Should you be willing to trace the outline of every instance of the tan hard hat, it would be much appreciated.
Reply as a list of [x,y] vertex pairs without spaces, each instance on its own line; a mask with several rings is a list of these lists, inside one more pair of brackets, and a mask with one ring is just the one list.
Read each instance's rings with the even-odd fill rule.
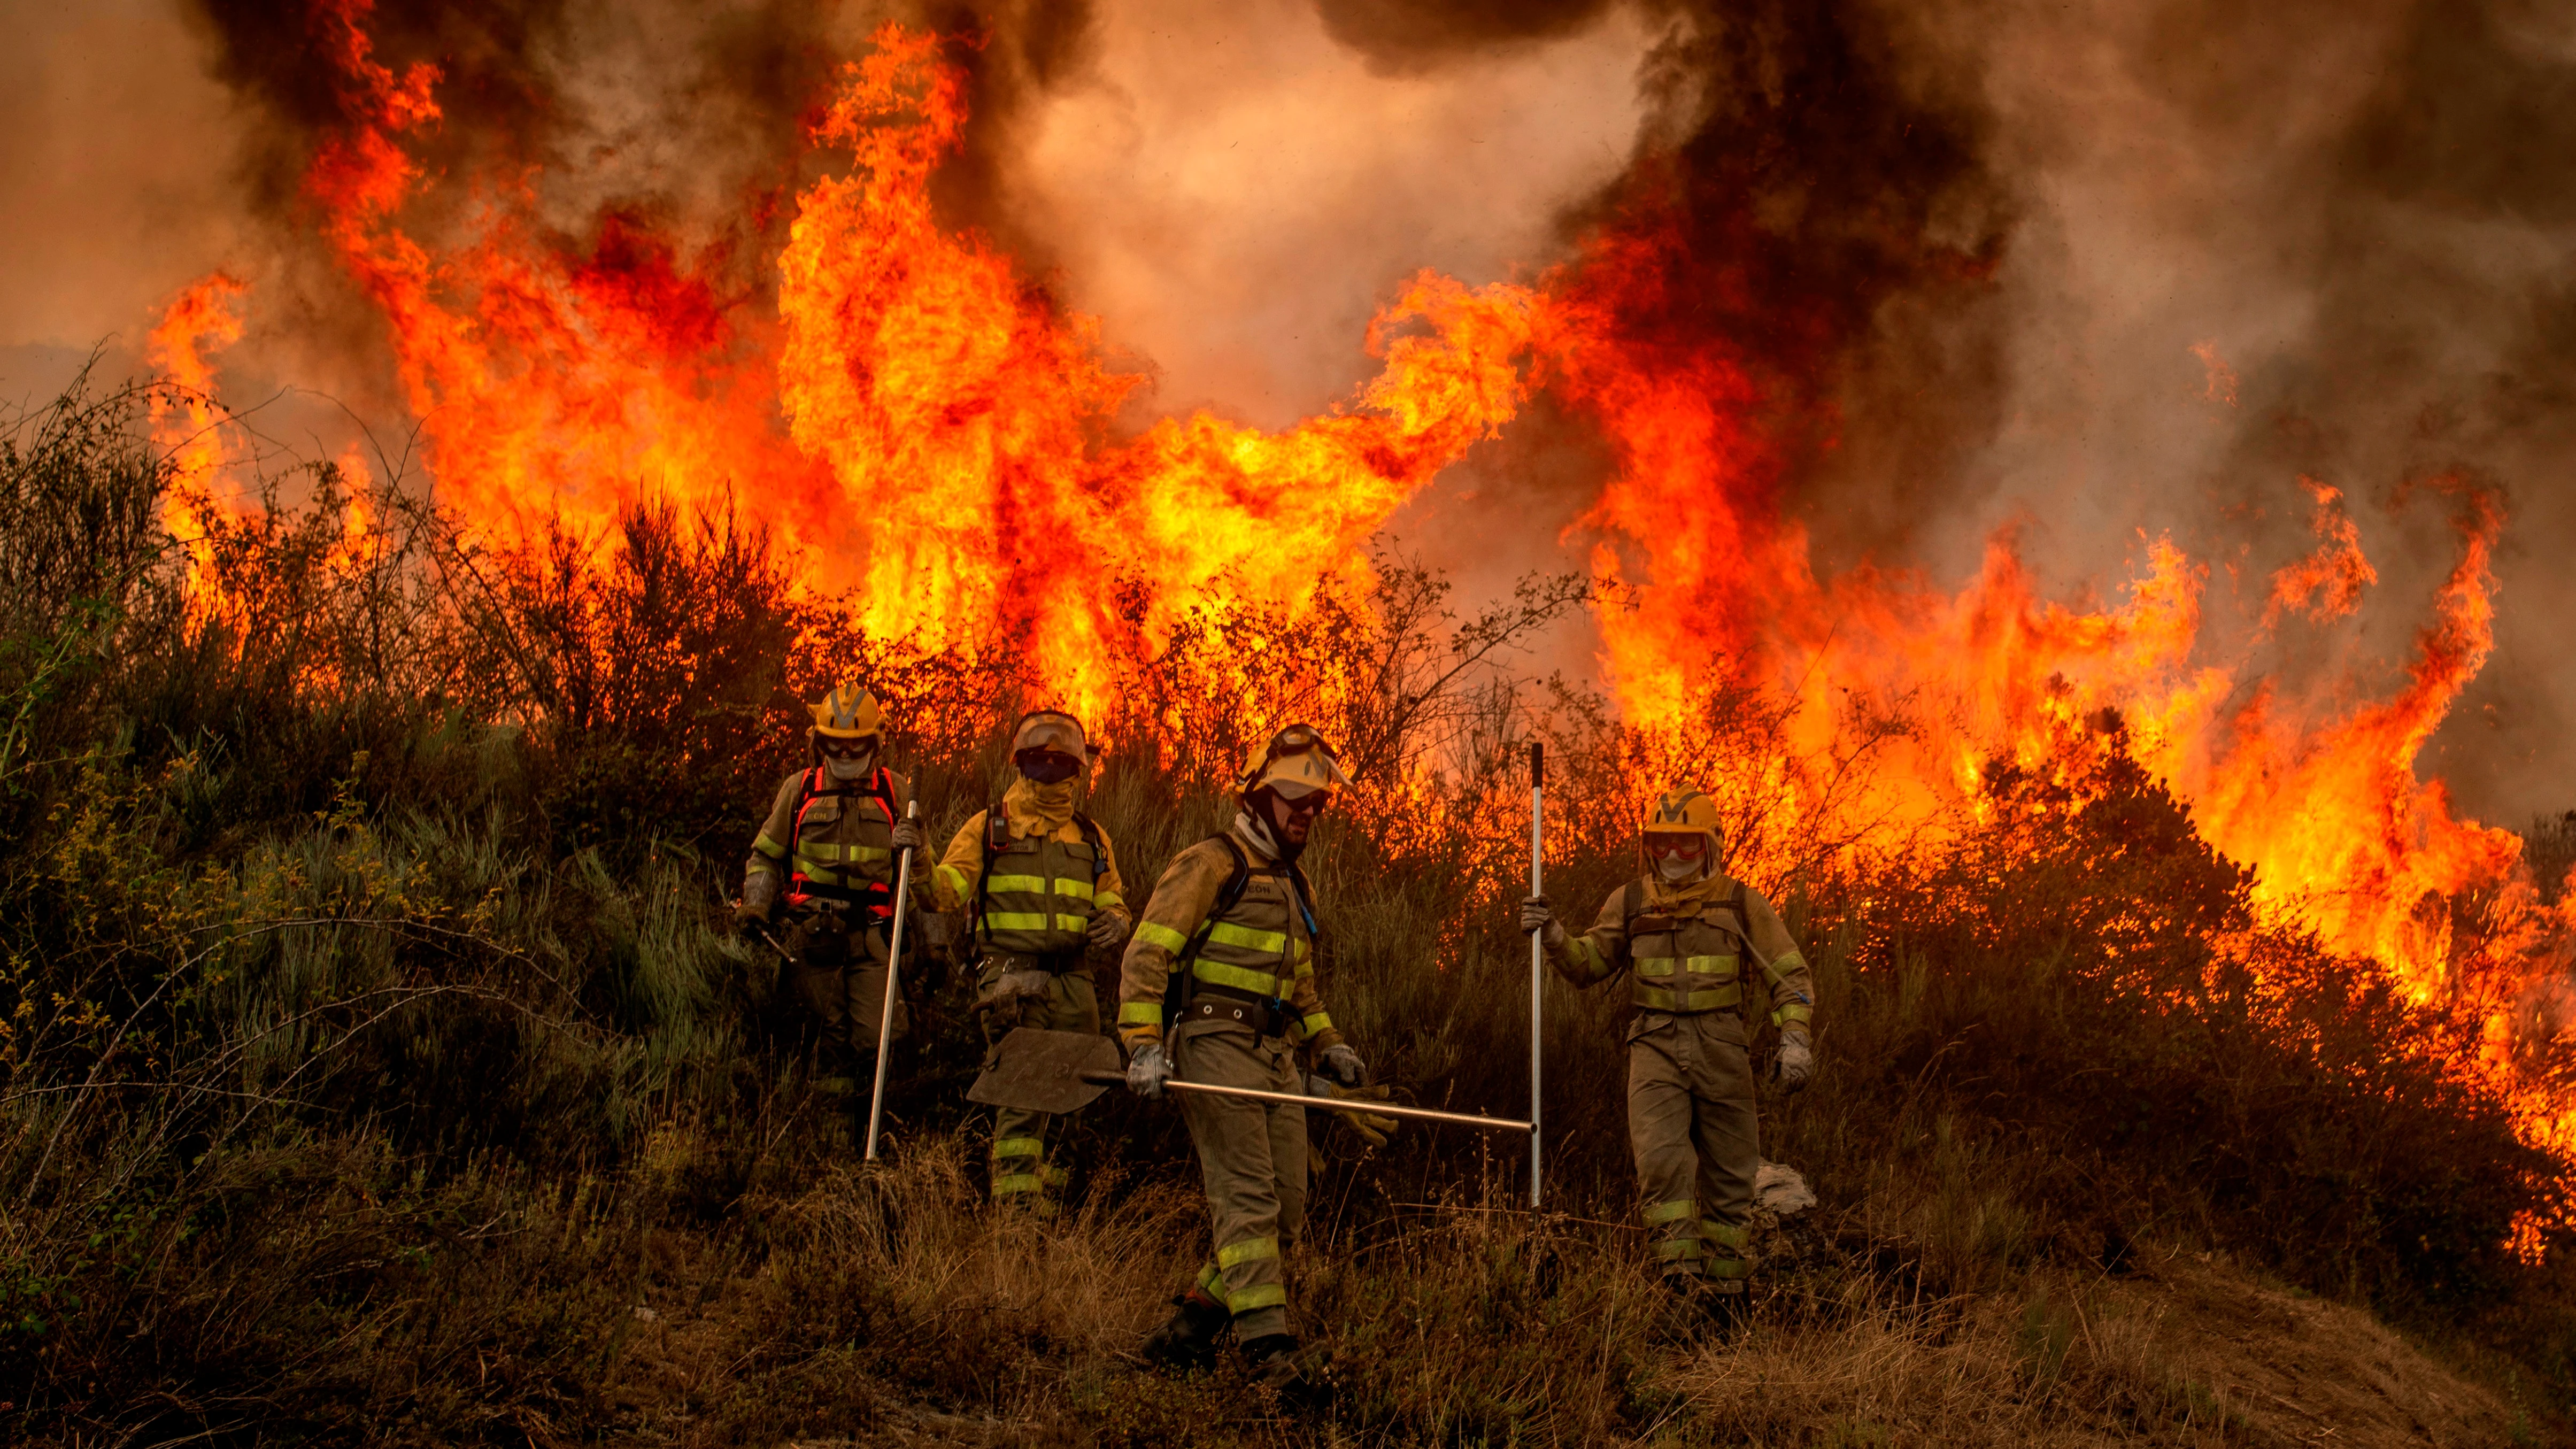
[[878,701],[871,691],[855,683],[843,683],[836,686],[810,708],[814,722],[813,729],[818,735],[838,739],[855,739],[882,735],[883,713]]
[[1035,748],[1046,748],[1087,761],[1091,758],[1082,724],[1070,714],[1055,710],[1039,710],[1025,715],[1019,723],[1012,742],[1013,754]]
[[1241,789],[1246,796],[1266,787],[1291,800],[1317,791],[1348,787],[1353,781],[1342,768],[1331,745],[1311,726],[1300,724],[1282,730],[1251,756]]

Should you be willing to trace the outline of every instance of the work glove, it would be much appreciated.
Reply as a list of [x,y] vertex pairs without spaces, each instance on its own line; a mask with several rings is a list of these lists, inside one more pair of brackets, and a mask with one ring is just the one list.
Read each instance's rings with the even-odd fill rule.
[[1032,999],[1044,1000],[1051,992],[1052,979],[1047,972],[1035,970],[1001,972],[973,1005],[977,1011],[1009,1010],[1016,1011],[1023,1000]]
[[[1361,1100],[1383,1102],[1389,1098],[1392,1089],[1386,1086],[1350,1087],[1338,1085],[1321,1076],[1308,1076],[1305,1080],[1305,1095],[1321,1099],[1339,1101]],[[1336,1112],[1328,1114],[1346,1125],[1372,1149],[1385,1148],[1391,1133],[1400,1125],[1397,1118],[1368,1114]]]
[[1813,1053],[1808,1039],[1804,1033],[1784,1033],[1779,1049],[1774,1058],[1772,1070],[1774,1076],[1786,1091],[1794,1093],[1807,1086],[1813,1071]]
[[1172,1071],[1170,1060],[1160,1043],[1147,1043],[1134,1053],[1126,1067],[1126,1083],[1131,1090],[1149,1099],[1158,1098],[1163,1094],[1164,1086]]
[[1323,1073],[1345,1087],[1359,1087],[1365,1079],[1365,1065],[1355,1052],[1345,1044],[1337,1043],[1323,1051],[1319,1065]]
[[778,878],[773,872],[761,870],[748,873],[745,881],[743,897],[734,907],[734,923],[738,933],[750,935],[756,926],[766,926],[774,921],[779,887]]
[[1104,911],[1094,915],[1088,930],[1088,940],[1094,950],[1104,953],[1116,951],[1129,938],[1130,922],[1122,912]]
[[892,846],[898,854],[922,849],[925,845],[925,836],[917,820],[907,818],[896,820],[892,828]]
[[1525,899],[1521,909],[1520,929],[1525,933],[1534,932],[1539,933],[1545,949],[1552,953],[1559,953],[1566,949],[1569,939],[1566,930],[1553,916],[1549,901],[1545,896],[1533,896]]

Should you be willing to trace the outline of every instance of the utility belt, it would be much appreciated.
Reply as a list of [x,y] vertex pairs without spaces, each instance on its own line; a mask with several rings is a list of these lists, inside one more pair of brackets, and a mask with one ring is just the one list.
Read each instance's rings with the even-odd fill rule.
[[1215,1021],[1248,1025],[1260,1037],[1284,1038],[1293,1018],[1279,999],[1258,996],[1252,993],[1206,983],[1196,983],[1195,988],[1180,1014],[1177,1024],[1183,1026],[1202,1021]]
[[797,874],[789,880],[784,902],[792,908],[840,912],[851,911],[864,912],[875,926],[889,925],[892,916],[893,894],[890,886],[876,884],[855,888],[815,881]]

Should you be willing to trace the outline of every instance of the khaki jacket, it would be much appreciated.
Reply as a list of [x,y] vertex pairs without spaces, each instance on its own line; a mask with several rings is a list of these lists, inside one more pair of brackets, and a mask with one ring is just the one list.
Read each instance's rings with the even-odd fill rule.
[[[1767,899],[1754,889],[1727,879],[1696,905],[1673,912],[1650,905],[1647,883],[1641,879],[1611,893],[1592,928],[1549,953],[1552,966],[1574,986],[1590,987],[1625,971],[1632,973],[1632,999],[1641,1012],[1684,1015],[1717,1009],[1744,1014],[1748,983],[1759,980],[1769,987],[1774,1024],[1812,1032],[1814,980],[1797,944]],[[1774,981],[1756,961],[1744,961],[1745,936],[1778,975]]]
[[[1244,894],[1231,910],[1216,919],[1191,973],[1199,981],[1271,996],[1284,1001],[1297,1039],[1320,1051],[1343,1041],[1325,1008],[1314,972],[1312,936],[1292,897],[1286,870],[1239,828],[1227,833],[1252,870]],[[1209,838],[1174,857],[1157,884],[1124,954],[1118,998],[1117,1030],[1130,1051],[1163,1037],[1165,992],[1188,945],[1206,924],[1233,869],[1234,860],[1220,841]]]

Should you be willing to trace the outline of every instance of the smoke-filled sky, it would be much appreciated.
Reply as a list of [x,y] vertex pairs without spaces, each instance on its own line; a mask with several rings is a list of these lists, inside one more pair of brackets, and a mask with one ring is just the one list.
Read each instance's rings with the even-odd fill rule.
[[[1105,0],[1086,8],[1027,3],[989,11],[976,136],[942,193],[1158,377],[1147,410],[1203,405],[1274,427],[1340,402],[1376,367],[1360,346],[1370,311],[1423,266],[1473,282],[1534,276],[1626,197],[1663,187],[1731,270],[1699,319],[1732,329],[1779,400],[1787,497],[1835,568],[1866,558],[1962,579],[1997,526],[2015,522],[2053,592],[2114,598],[2150,530],[2210,562],[2213,615],[2306,543],[2303,473],[2346,490],[2382,582],[2336,658],[2296,635],[2263,662],[2294,672],[2377,659],[2391,678],[2455,549],[2439,498],[2407,483],[2460,470],[2505,490],[2497,655],[2427,757],[2473,813],[2509,824],[2576,804],[2576,484],[2576,10],[2540,0],[1937,6],[1401,0]],[[220,266],[254,284],[253,336],[226,363],[248,385],[323,388],[396,433],[403,425],[367,315],[298,232],[291,200],[300,110],[321,85],[277,39],[296,7],[217,0],[6,1],[0,101],[0,399],[38,397],[102,340],[119,368],[169,293]],[[520,145],[552,162],[546,200],[570,218],[610,195],[637,195],[711,236],[735,224],[745,190],[798,179],[797,117],[883,9],[810,0],[387,4],[379,28],[445,62],[463,97],[512,123],[447,145]],[[1484,582],[1553,562],[1603,463],[1544,407],[1398,516],[1406,536]]]

